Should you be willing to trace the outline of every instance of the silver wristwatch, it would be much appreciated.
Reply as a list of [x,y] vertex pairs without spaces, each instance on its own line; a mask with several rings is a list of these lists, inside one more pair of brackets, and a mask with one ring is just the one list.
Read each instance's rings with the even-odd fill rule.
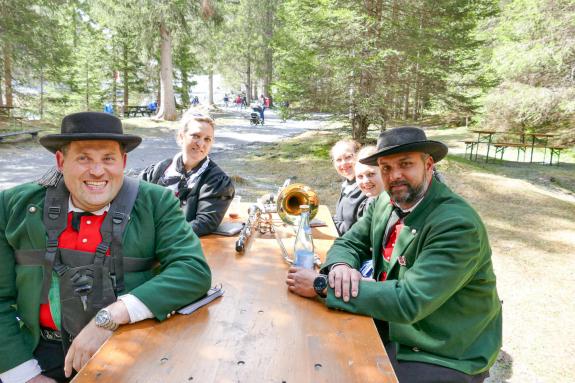
[[119,324],[114,321],[110,312],[108,309],[104,308],[99,311],[98,312],[95,317],[95,324],[99,327],[109,330],[114,331],[119,327]]

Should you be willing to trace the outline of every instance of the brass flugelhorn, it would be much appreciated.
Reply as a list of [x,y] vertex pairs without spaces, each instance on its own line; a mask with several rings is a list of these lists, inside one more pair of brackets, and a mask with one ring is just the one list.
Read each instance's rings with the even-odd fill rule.
[[319,205],[319,198],[316,192],[310,187],[301,183],[296,183],[290,184],[291,180],[288,178],[278,193],[276,207],[279,217],[286,223],[292,225],[296,224],[296,219],[301,213],[300,205],[309,205],[310,211],[310,220],[314,218],[318,211]]

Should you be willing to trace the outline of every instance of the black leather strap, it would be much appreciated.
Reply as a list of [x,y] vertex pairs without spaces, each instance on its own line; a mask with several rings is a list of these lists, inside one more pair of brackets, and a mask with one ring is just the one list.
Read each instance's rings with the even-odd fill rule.
[[43,262],[43,283],[41,295],[41,300],[44,304],[48,303],[48,295],[51,283],[52,272],[58,251],[58,239],[60,235],[65,229],[67,225],[67,217],[69,193],[62,178],[55,187],[48,187],[46,193],[43,219],[48,238]]
[[[60,249],[60,256],[62,263],[69,264],[74,264],[78,266],[86,266],[94,263],[94,254],[75,250]],[[16,263],[19,265],[30,266],[43,266],[44,264],[43,256],[46,252],[43,250],[16,250],[15,255]],[[124,269],[125,272],[139,272],[151,270],[157,263],[157,262],[154,258],[147,258],[123,257]],[[76,256],[72,253],[83,254],[80,256]]]

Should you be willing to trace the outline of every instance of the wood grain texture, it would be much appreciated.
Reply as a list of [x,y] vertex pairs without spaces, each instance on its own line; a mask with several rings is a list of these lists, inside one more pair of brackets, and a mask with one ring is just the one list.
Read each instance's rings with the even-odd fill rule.
[[[288,266],[281,258],[279,247],[272,234],[257,234],[249,241],[244,254],[237,254],[234,249],[236,237],[207,236],[202,238],[202,245],[213,274],[213,283],[222,283],[225,295],[190,315],[177,315],[161,323],[151,320],[123,327],[108,341],[73,381],[74,383],[95,382],[133,383],[140,382],[284,382],[289,383],[314,382],[397,382],[384,348],[371,318],[327,309],[320,300],[302,298],[288,292],[285,282]],[[323,258],[337,234],[327,208],[321,205],[318,218],[328,223],[327,227],[313,228],[315,250]],[[294,235],[289,228],[280,230],[286,247],[291,253]],[[242,204],[242,211],[247,211],[248,204]]]

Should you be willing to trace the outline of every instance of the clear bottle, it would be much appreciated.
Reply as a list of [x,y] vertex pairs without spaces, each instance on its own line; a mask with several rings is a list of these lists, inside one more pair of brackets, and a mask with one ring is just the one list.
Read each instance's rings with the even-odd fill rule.
[[299,225],[294,246],[294,266],[310,269],[314,269],[314,248],[312,234],[309,217],[310,217],[309,205],[300,205],[301,212]]

